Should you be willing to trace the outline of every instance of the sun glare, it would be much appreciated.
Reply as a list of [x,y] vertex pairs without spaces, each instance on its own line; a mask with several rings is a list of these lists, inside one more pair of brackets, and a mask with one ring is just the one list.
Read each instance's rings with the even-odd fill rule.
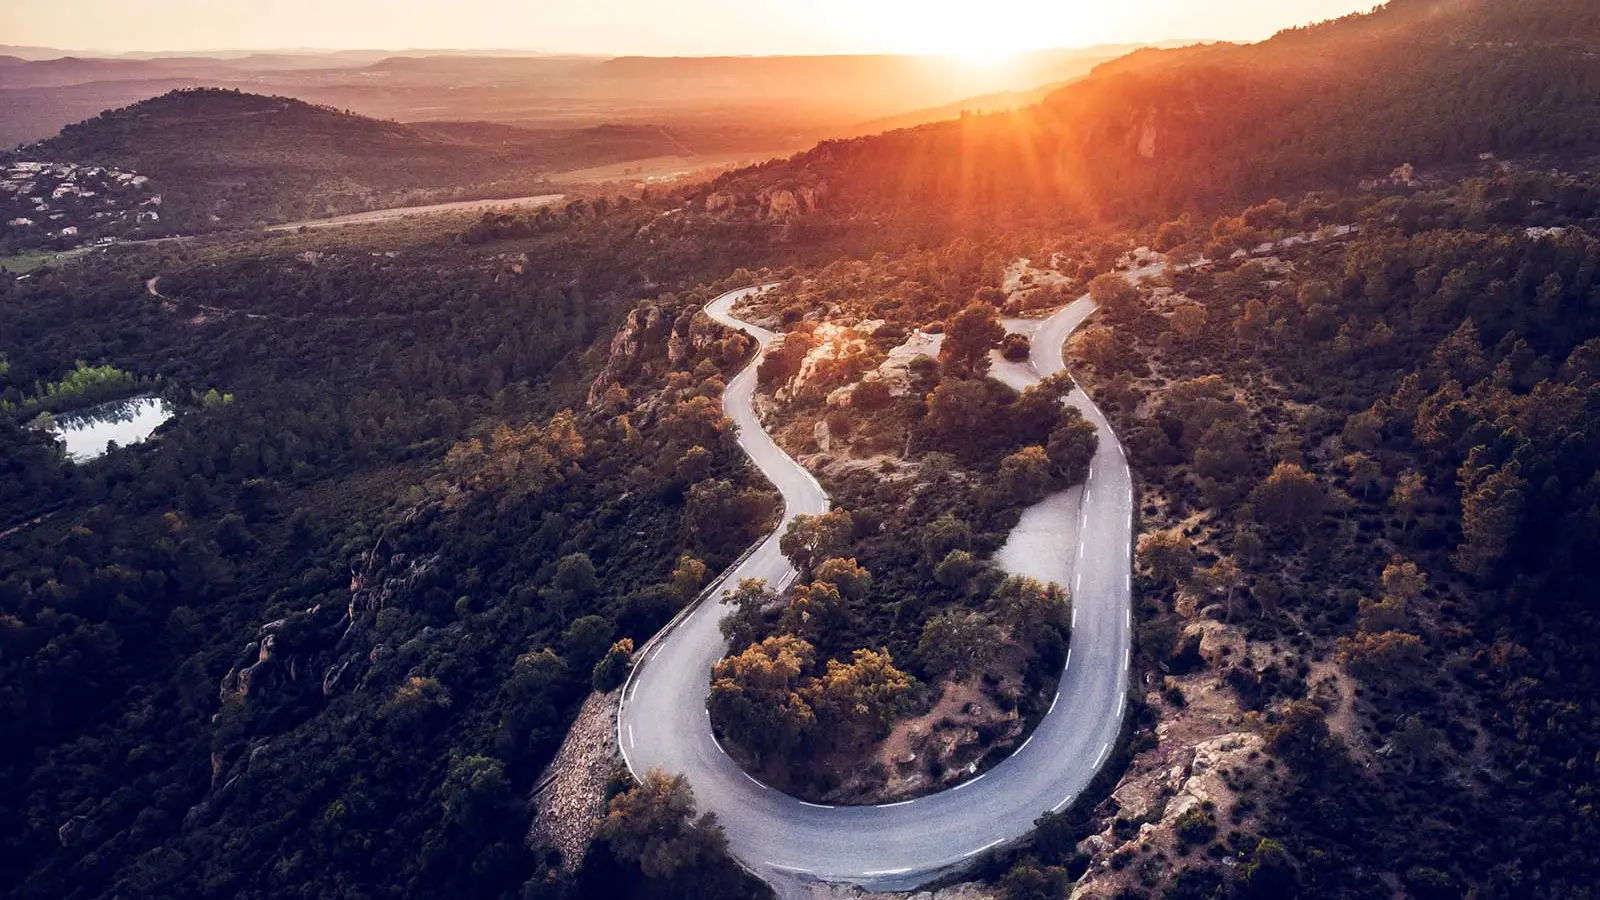
[[1004,62],[1016,56],[1020,51],[1014,46],[997,42],[977,41],[957,48],[953,55],[968,63],[987,66]]

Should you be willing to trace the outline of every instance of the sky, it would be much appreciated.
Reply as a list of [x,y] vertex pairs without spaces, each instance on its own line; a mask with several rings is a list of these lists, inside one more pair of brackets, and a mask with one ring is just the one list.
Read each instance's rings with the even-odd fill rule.
[[335,49],[508,49],[611,54],[674,55],[747,55],[880,52],[959,54],[982,60],[1028,49],[1184,39],[1256,40],[1283,28],[1369,9],[1377,0],[893,0],[0,0],[0,44],[111,51],[147,51],[304,48]]

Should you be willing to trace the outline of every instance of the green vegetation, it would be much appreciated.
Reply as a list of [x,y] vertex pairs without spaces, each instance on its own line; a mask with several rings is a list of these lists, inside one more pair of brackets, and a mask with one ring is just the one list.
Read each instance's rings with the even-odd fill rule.
[[[142,383],[132,375],[110,365],[92,366],[78,359],[70,371],[58,381],[34,384],[32,392],[22,396],[16,388],[8,386],[0,400],[0,415],[25,416],[42,412],[60,413],[70,407],[88,405],[122,397],[150,386]],[[9,364],[0,365],[0,379],[5,379],[9,372]]]
[[85,251],[50,252],[44,251],[24,252],[0,256],[0,273],[7,273],[14,276],[29,274],[44,266],[57,262],[69,260],[82,255]]
[[[1141,646],[1174,671],[1206,665],[1254,715],[1289,775],[1283,785],[1259,792],[1254,837],[1190,815],[1177,824],[1180,840],[1206,844],[1217,826],[1253,883],[1281,860],[1290,860],[1302,896],[1343,897],[1378,891],[1385,871],[1419,895],[1580,896],[1593,881],[1593,829],[1583,801],[1599,776],[1594,738],[1556,712],[1592,690],[1597,623],[1589,599],[1600,587],[1593,557],[1597,444],[1595,238],[1600,221],[1600,184],[1591,176],[1507,175],[1350,203],[1359,234],[1178,272],[1170,286],[1208,314],[1186,334],[1169,297],[1157,308],[1148,292],[1111,329],[1131,360],[1101,358],[1085,368],[1149,485],[1139,557],[1146,598]],[[1251,246],[1281,238],[1326,198],[1299,205],[1267,204],[1209,228]],[[1186,624],[1205,617],[1229,622],[1273,662],[1198,653]],[[1323,660],[1339,664],[1360,685],[1353,697],[1306,675]],[[1352,705],[1354,726],[1329,727],[1341,698]],[[1274,843],[1258,864],[1243,852],[1261,835]],[[1255,889],[1236,878],[1218,881],[1239,897]]]
[[[770,525],[774,502],[751,478],[713,401],[749,351],[745,340],[697,327],[689,344],[673,341],[717,286],[693,287],[727,271],[696,243],[631,237],[661,210],[640,206],[560,219],[528,239],[477,250],[425,236],[390,257],[330,241],[309,257],[305,241],[221,247],[133,248],[0,286],[8,385],[51,384],[54,399],[121,382],[115,371],[149,372],[196,406],[169,434],[85,468],[64,465],[48,439],[0,416],[0,531],[0,613],[0,807],[18,812],[0,825],[0,877],[18,897],[138,895],[499,896],[595,883],[612,886],[594,896],[660,896],[638,861],[600,849],[571,876],[523,843],[531,814],[522,802],[592,683],[615,681],[619,656],[651,635],[717,570]],[[761,891],[713,853],[679,874],[680,885],[720,877],[727,898]],[[683,287],[635,309],[642,264]],[[637,325],[637,340],[610,354],[615,331]],[[148,295],[143,280],[159,264],[162,298]],[[60,378],[77,357],[108,362]]]
[[[537,133],[506,128],[492,140],[463,139],[458,135],[438,135],[295,100],[208,88],[174,91],[64,128],[59,135],[29,148],[33,158],[115,166],[150,177],[150,188],[161,194],[159,229],[177,234],[326,217],[374,209],[489,197],[518,197],[552,192],[540,173],[557,164],[617,156],[606,140],[566,135],[554,139]],[[630,145],[619,158],[631,158]]]
[[[11,415],[0,416],[0,803],[0,879],[19,897],[756,897],[764,892],[727,859],[717,830],[671,773],[614,785],[601,838],[573,870],[526,843],[526,797],[588,692],[617,686],[641,644],[778,517],[776,500],[744,464],[716,399],[753,347],[695,314],[720,288],[781,280],[747,312],[785,336],[757,373],[775,434],[823,480],[837,511],[796,521],[781,543],[804,577],[783,595],[757,582],[738,586],[709,709],[730,750],[776,788],[857,800],[890,783],[918,793],[1006,751],[1044,709],[1065,654],[1070,597],[986,565],[1029,502],[1083,478],[1095,432],[1062,405],[1066,380],[1016,392],[986,377],[994,357],[1021,355],[998,321],[1091,292],[1104,311],[1069,347],[1074,372],[1113,419],[1139,479],[1137,674],[1150,685],[1090,802],[1042,820],[1030,846],[986,875],[1012,897],[1059,896],[1081,876],[1125,898],[1589,897],[1600,880],[1595,820],[1600,568],[1600,180],[1575,162],[1600,148],[1596,9],[1580,0],[1400,0],[1375,13],[1284,34],[1263,45],[1134,54],[1029,110],[836,144],[666,196],[588,197],[531,214],[486,216],[457,235],[436,224],[115,251],[0,282],[0,379],[11,414],[128,390],[137,372],[198,407],[159,439],[79,468]],[[66,157],[124,154],[167,185],[173,228],[327,213],[420,191],[469,191],[508,162],[416,131],[282,100],[203,90],[108,114],[53,145]],[[1126,765],[1130,779],[1209,776],[1215,802],[1125,815],[1109,789]],[[979,735],[976,752],[942,759],[888,754],[886,737],[913,715]],[[1254,743],[1227,770],[1196,773],[1185,743],[1225,728]],[[1174,265],[1151,285],[1100,275],[1137,245],[1156,246]],[[279,152],[302,174],[282,181],[237,174]],[[941,334],[943,362],[914,349]]]
[[[1029,504],[1084,480],[1097,444],[1095,429],[1063,401],[1071,381],[1057,378],[1020,393],[984,376],[1003,333],[997,313],[1014,301],[996,287],[1000,271],[984,260],[989,250],[959,241],[938,250],[862,262],[842,261],[760,296],[742,316],[792,323],[757,373],[777,409],[772,428],[820,476],[836,507],[824,516],[798,516],[779,542],[800,573],[799,583],[781,597],[757,584],[741,586],[724,627],[732,651],[715,672],[710,709],[715,726],[750,767],[776,786],[827,802],[880,801],[945,787],[972,763],[986,767],[1019,743],[1048,705],[1065,655],[1070,603],[1062,590],[1006,576],[987,562]],[[831,672],[868,662],[878,669],[884,688],[861,722],[832,721],[816,697]],[[889,354],[923,323],[944,315],[941,355],[892,364]],[[919,742],[949,731],[974,735],[924,752]],[[891,733],[897,723],[930,715],[913,736]],[[811,302],[826,304],[827,321],[819,321]],[[903,760],[885,761],[890,744]]]

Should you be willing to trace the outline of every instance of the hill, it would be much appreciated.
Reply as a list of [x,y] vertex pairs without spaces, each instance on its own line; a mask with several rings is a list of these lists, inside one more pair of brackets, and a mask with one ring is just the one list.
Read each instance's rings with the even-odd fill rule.
[[[289,96],[374,117],[410,122],[450,118],[491,121],[537,128],[567,128],[606,123],[737,126],[761,132],[761,151],[793,150],[846,132],[854,124],[991,93],[1062,83],[1133,47],[1105,46],[1039,51],[1002,64],[976,65],[948,58],[881,55],[761,57],[625,57],[407,52],[374,59],[371,53],[261,54],[240,57],[50,58],[19,51],[0,70],[0,146],[50,137],[65,124],[174,89],[207,86]],[[718,145],[700,151],[716,153],[739,148]]]
[[1433,165],[1474,161],[1482,154],[1588,154],[1600,147],[1600,60],[1588,50],[1600,36],[1600,10],[1580,0],[1538,0],[1510,5],[1477,0],[1398,0],[1372,12],[1282,33],[1260,44],[1145,51],[1106,65],[1026,111],[983,116],[865,139],[824,144],[781,169],[752,174],[755,180],[807,177],[826,181],[839,201],[883,206],[906,199],[956,211],[1012,203],[1128,218],[1203,208],[1385,175],[1402,164]]
[[147,175],[163,196],[163,222],[177,230],[247,225],[347,213],[417,202],[537,193],[543,186],[543,174],[555,169],[681,152],[682,143],[658,127],[629,126],[537,131],[472,123],[443,123],[413,128],[288,99],[212,89],[171,92],[63,129],[60,136],[23,149],[28,158],[115,166]]

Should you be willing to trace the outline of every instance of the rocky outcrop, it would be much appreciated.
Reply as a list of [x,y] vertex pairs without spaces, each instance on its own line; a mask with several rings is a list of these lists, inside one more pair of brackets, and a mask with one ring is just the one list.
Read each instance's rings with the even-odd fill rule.
[[1139,156],[1145,159],[1154,159],[1157,152],[1157,140],[1159,135],[1158,120],[1158,112],[1154,107],[1147,112],[1140,130],[1136,149]]
[[[439,555],[414,556],[394,551],[387,532],[351,565],[350,599],[347,605],[319,603],[301,612],[263,624],[241,654],[241,660],[224,675],[219,684],[220,711],[213,722],[240,721],[234,716],[249,704],[264,703],[275,691],[327,697],[351,683],[381,658],[382,646],[368,649],[370,629],[378,611],[398,603],[435,567]],[[272,735],[246,734],[212,750],[210,795],[188,812],[187,825],[207,820],[215,796],[230,789],[269,748]],[[414,506],[402,523],[407,527],[439,508],[437,503]]]
[[585,702],[556,756],[535,783],[533,802],[537,811],[528,836],[529,845],[554,849],[560,853],[563,867],[569,871],[575,870],[582,861],[604,810],[604,793],[609,776],[618,763],[615,734],[618,693],[592,694]]
[[727,191],[716,191],[707,196],[705,200],[705,210],[712,214],[732,212],[738,205],[738,199],[736,195]]
[[595,403],[612,384],[624,384],[635,379],[644,372],[652,354],[652,348],[662,343],[676,321],[653,304],[641,304],[631,311],[611,341],[606,362],[592,384],[589,394],[589,403]]
[[1115,824],[1081,842],[1078,849],[1095,860],[1070,896],[1075,900],[1113,897],[1128,884],[1129,870],[1111,865],[1111,856],[1136,850],[1142,860],[1180,860],[1178,828],[1186,816],[1202,815],[1219,824],[1230,822],[1236,796],[1226,777],[1230,771],[1259,770],[1265,743],[1261,736],[1252,732],[1229,732],[1197,742],[1185,763],[1153,768],[1124,780],[1111,795],[1118,819],[1137,824],[1137,829],[1127,841],[1119,839]]
[[757,198],[762,218],[770,220],[785,220],[815,212],[826,193],[825,188],[822,184],[804,184],[789,188],[768,188],[758,193]]
[[82,815],[75,815],[62,824],[58,829],[58,839],[62,847],[67,847],[72,845],[80,835],[84,826],[88,821],[87,817]]
[[727,333],[714,323],[697,316],[700,307],[692,305],[682,307],[645,302],[633,309],[612,339],[605,363],[590,386],[587,402],[592,406],[600,403],[614,385],[626,386],[637,381],[684,369],[699,355],[725,338]]
[[786,219],[800,212],[800,204],[793,192],[785,189],[778,189],[773,191],[763,193],[760,198],[764,208],[764,216],[769,219]]

